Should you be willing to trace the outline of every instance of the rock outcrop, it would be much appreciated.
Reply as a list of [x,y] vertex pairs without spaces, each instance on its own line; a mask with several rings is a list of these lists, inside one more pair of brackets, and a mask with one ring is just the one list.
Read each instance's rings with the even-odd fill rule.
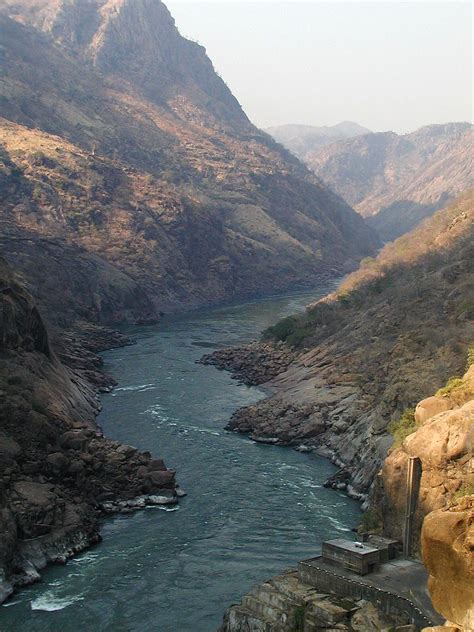
[[473,468],[474,414],[474,363],[461,379],[452,380],[438,395],[421,401],[416,407],[412,432],[387,456],[372,503],[381,516],[385,533],[403,540],[403,520],[405,515],[407,462],[410,457],[420,459],[421,475],[417,486],[415,508],[413,515],[413,546],[420,550],[430,575],[428,585],[434,607],[457,630],[468,631],[474,628],[474,472]]
[[429,588],[434,607],[452,624],[454,629],[467,632],[474,629],[474,495],[470,494],[459,498],[443,509],[438,509],[428,514],[423,523],[422,540],[423,560],[430,573]]
[[299,580],[297,571],[288,571],[255,587],[242,599],[241,603],[231,606],[225,613],[224,620],[219,632],[292,632],[296,631],[313,632],[328,630],[344,630],[356,632],[379,632],[390,629],[394,632],[416,632],[416,627],[409,624],[409,619],[404,615],[388,615],[382,612],[371,602],[349,598],[343,599],[331,594],[325,594]]
[[225,348],[203,356],[199,362],[203,364],[216,366],[218,369],[230,371],[235,379],[239,380],[248,385],[258,385],[267,382],[288,368],[291,363],[298,357],[298,352],[281,343],[275,344],[254,342],[239,348]]
[[99,409],[96,390],[111,386],[106,376],[99,377],[100,363],[94,353],[104,344],[124,344],[121,335],[110,333],[106,338],[103,331],[85,324],[82,336],[89,338],[89,350],[80,345],[81,331],[74,334],[75,346],[65,335],[62,339],[68,350],[61,361],[56,353],[36,304],[4,260],[0,259],[0,576],[0,602],[9,596],[14,588],[39,579],[39,571],[49,562],[64,562],[67,558],[100,539],[98,520],[101,515],[117,511],[128,512],[150,505],[177,503],[174,472],[167,469],[161,460],[152,458],[151,454],[104,438],[93,420]]
[[[421,473],[416,510],[414,517],[414,532],[419,536],[425,516],[430,513],[445,509],[457,495],[461,494],[474,484],[473,459],[474,425],[474,364],[469,369],[463,378],[446,395],[428,398],[417,405],[414,418],[415,422],[412,433],[405,438],[400,446],[392,450],[384,462],[381,478],[384,493],[380,508],[383,516],[385,532],[399,540],[403,540],[403,526],[406,498],[406,480],[407,462],[410,457],[419,459],[421,464]],[[419,548],[415,541],[414,548]]]

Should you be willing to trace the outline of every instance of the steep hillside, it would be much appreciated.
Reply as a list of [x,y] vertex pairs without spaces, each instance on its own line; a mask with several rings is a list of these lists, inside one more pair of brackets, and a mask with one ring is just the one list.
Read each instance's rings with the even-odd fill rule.
[[[106,310],[94,307],[98,320],[146,320],[164,310],[214,302],[314,283],[315,277],[347,270],[377,246],[377,237],[347,205],[271,139],[251,125],[200,46],[181,38],[165,6],[158,0],[86,0],[35,2],[10,0],[3,3],[2,29],[2,79],[0,85],[1,182],[4,201],[2,220],[6,234],[15,236],[15,243],[5,245],[43,303],[47,303],[51,290],[35,271],[21,236],[55,243],[57,258],[63,245],[83,251],[82,263],[91,255],[92,276],[99,304],[104,296],[115,297]],[[55,269],[43,256],[46,270]],[[79,288],[81,280],[68,279]],[[139,304],[132,306],[135,296],[140,296]]]
[[86,334],[89,351],[78,342],[68,345],[67,365],[58,358],[40,314],[32,298],[4,260],[0,258],[0,568],[0,603],[11,594],[14,586],[39,580],[38,572],[50,561],[60,562],[99,539],[99,518],[101,514],[153,504],[176,502],[174,472],[167,470],[161,460],[153,460],[149,453],[105,439],[95,425],[94,419],[99,407],[92,383],[100,360],[90,351],[94,346],[94,332],[91,328]]
[[[266,338],[284,342],[300,353],[295,361],[272,367],[271,352],[266,348],[266,370],[275,393],[272,397],[235,413],[228,426],[232,429],[250,433],[256,440],[297,446],[303,443],[332,458],[342,469],[333,484],[361,496],[369,492],[393,439],[392,433],[407,409],[443,385],[450,376],[462,374],[466,360],[466,352],[474,339],[474,212],[473,195],[470,191],[445,210],[440,211],[414,231],[384,248],[376,260],[366,260],[359,271],[348,277],[336,293],[307,308],[306,314],[285,319],[267,331]],[[236,350],[240,375],[245,374],[245,350]],[[276,346],[277,360],[282,357],[281,347]],[[255,347],[251,347],[249,357],[256,357]],[[228,356],[222,366],[229,367]],[[249,372],[250,381],[257,371]]]
[[267,128],[265,131],[272,136],[275,140],[283,145],[302,161],[306,161],[310,154],[320,148],[325,147],[338,141],[370,133],[370,130],[350,121],[346,121],[332,126],[324,126],[320,127],[305,125],[291,124]]
[[384,240],[389,241],[408,231],[460,193],[473,186],[472,155],[473,140],[472,127],[469,123],[452,123],[424,127],[412,133],[400,136],[392,132],[367,134],[307,153],[305,160],[312,169],[360,213],[369,219],[369,224],[376,228]]

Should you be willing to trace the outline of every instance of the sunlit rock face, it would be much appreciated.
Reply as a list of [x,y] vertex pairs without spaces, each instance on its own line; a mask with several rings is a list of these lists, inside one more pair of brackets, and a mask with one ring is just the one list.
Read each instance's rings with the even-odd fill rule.
[[433,511],[425,518],[422,533],[422,546],[423,560],[430,573],[429,588],[434,607],[451,623],[466,632],[474,629],[474,494],[461,498],[448,508]]
[[406,498],[407,463],[410,457],[415,457],[421,460],[422,471],[416,512],[414,521],[415,529],[414,549],[418,549],[418,537],[424,517],[431,512],[444,509],[455,495],[463,492],[467,487],[472,476],[472,449],[474,430],[474,365],[467,372],[458,388],[446,397],[431,397],[421,401],[416,408],[415,419],[418,425],[417,430],[408,436],[400,447],[392,451],[385,460],[382,472],[382,482],[385,495],[384,501],[384,520],[386,532],[402,541]]

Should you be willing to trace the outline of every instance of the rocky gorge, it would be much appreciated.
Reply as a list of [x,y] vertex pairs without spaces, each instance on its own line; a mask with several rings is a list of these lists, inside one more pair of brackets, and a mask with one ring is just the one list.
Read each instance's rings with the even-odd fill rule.
[[[433,391],[433,385],[443,386],[451,375],[461,374],[473,335],[472,312],[472,245],[473,217],[472,194],[468,193],[424,223],[419,228],[384,248],[376,260],[369,261],[343,283],[335,293],[308,307],[306,315],[287,318],[265,332],[263,342],[241,349],[219,351],[206,361],[234,371],[247,382],[263,380],[272,393],[270,397],[250,407],[237,411],[229,422],[229,429],[247,433],[255,440],[295,446],[303,445],[331,458],[344,469],[340,479],[345,480],[348,491],[358,497],[366,497],[374,486],[377,474],[393,441],[389,426],[398,421],[405,410]],[[252,366],[252,358],[257,360],[258,370]],[[294,357],[290,364],[281,360]],[[287,351],[282,350],[281,342],[286,343]],[[270,350],[274,346],[275,362]]]
[[302,160],[320,177],[329,184],[341,195],[377,230],[383,241],[390,241],[409,231],[472,185],[472,126],[469,122],[426,125],[408,134],[398,134],[394,132],[370,132],[353,123],[341,123],[345,137],[337,137],[338,125],[328,129],[321,143],[321,132],[300,126],[290,126],[268,130],[272,135]]
[[[127,577],[136,592],[170,600],[149,600],[173,630],[184,590],[193,595],[208,567],[214,602],[224,603],[218,582],[230,577],[229,551],[240,551],[234,576],[245,578],[241,562],[269,570],[257,555],[268,546],[274,561],[315,547],[307,532],[348,531],[349,516],[358,515],[357,502],[324,488],[314,471],[333,473],[324,485],[363,502],[362,529],[401,538],[407,462],[416,457],[423,465],[413,547],[424,554],[435,606],[457,631],[472,628],[472,353],[474,313],[473,191],[469,191],[373,257],[382,243],[377,233],[338,194],[273,139],[252,124],[200,45],[181,36],[165,4],[157,0],[3,0],[0,9],[0,191],[2,195],[0,264],[0,603],[17,588],[37,581],[48,563],[60,564],[101,539],[102,517],[177,504],[183,492],[161,457],[179,456],[183,471],[193,455],[196,502],[178,539],[179,523],[169,520],[165,553],[157,536],[154,510],[141,526],[145,540],[122,555],[123,566],[142,555]],[[390,239],[418,223],[468,186],[470,126],[464,123],[424,128],[408,138],[373,134],[347,123],[334,132],[345,137],[343,157],[366,169],[354,179],[372,188],[360,197],[339,173],[339,152],[326,145],[325,177],[365,215],[381,207],[379,234]],[[222,632],[338,629],[415,631],[403,612],[388,616],[368,600],[336,598],[330,591],[316,591],[289,571],[259,586],[225,614]],[[310,287],[321,297],[326,284],[358,267],[337,290],[275,324],[271,318],[261,340],[230,349],[221,346],[229,337],[247,342],[255,321],[244,319],[238,324],[214,314],[193,325],[181,312]],[[144,329],[136,382],[125,386],[141,396],[130,408],[110,407],[139,448],[105,437],[95,418],[102,409],[98,394],[110,392],[116,381],[104,372],[101,351],[134,344],[115,325],[155,325],[162,318],[166,334]],[[262,387],[223,397],[214,381],[214,409],[206,408],[212,381],[194,376],[196,353],[219,346],[199,362],[232,372],[238,382]],[[227,428],[263,444],[294,447],[306,454],[287,453],[305,463],[281,460],[256,450],[271,450],[222,430],[222,411],[231,416]],[[113,628],[125,590],[90,608],[87,616]],[[394,194],[385,191],[395,164],[398,175]],[[257,479],[262,492],[258,503],[247,489]],[[155,615],[144,612],[133,623],[138,630]],[[188,630],[198,617],[189,606],[184,618]],[[199,613],[202,631],[215,613]],[[225,498],[222,483],[232,486],[234,497]],[[130,610],[119,623],[131,630]],[[274,499],[266,515],[262,498]],[[407,170],[419,173],[408,186]],[[216,560],[208,559],[212,537]],[[265,619],[272,607],[277,620]],[[93,567],[88,578],[101,579]],[[176,612],[162,613],[173,602]],[[277,522],[278,538],[270,540]]]
[[82,344],[78,335],[66,345],[67,353],[57,353],[33,299],[4,260],[0,260],[0,280],[1,358],[0,415],[2,422],[0,430],[0,527],[2,535],[0,549],[0,602],[9,597],[15,587],[31,583],[40,579],[39,571],[51,562],[63,563],[71,556],[100,540],[99,516],[115,512],[129,512],[146,506],[177,503],[175,471],[168,470],[161,459],[154,459],[150,453],[105,438],[94,420],[100,408],[96,392],[110,388],[113,381],[100,372],[101,359],[94,353],[104,346],[125,344],[129,341],[117,333],[84,326]]
[[253,126],[201,47],[181,36],[166,6],[159,0],[85,0],[37,2],[6,0],[0,6],[1,49],[0,114],[0,188],[2,195],[0,250],[6,260],[1,263],[0,427],[2,539],[0,558],[3,601],[16,585],[38,579],[38,571],[49,561],[60,561],[99,539],[98,518],[104,514],[177,501],[175,473],[149,453],[106,439],[94,422],[101,405],[96,394],[110,390],[114,380],[103,373],[99,351],[131,342],[110,328],[118,324],[155,322],[166,313],[315,284],[315,279],[330,278],[355,267],[360,259],[374,252],[380,243],[373,230],[341,199],[268,136]]
[[[473,209],[471,192],[409,234],[385,248],[374,262],[348,278],[334,294],[309,307],[306,315],[285,319],[265,332],[266,341],[238,349],[220,351],[205,360],[233,372],[243,381],[262,380],[271,393],[268,398],[233,414],[228,429],[249,434],[255,441],[312,450],[331,459],[342,469],[326,483],[364,501],[365,514],[360,527],[363,531],[381,532],[402,542],[404,536],[407,466],[409,456],[420,460],[422,472],[414,521],[413,551],[421,553],[430,573],[429,583],[436,609],[458,630],[470,630],[474,601],[471,589],[459,588],[473,585],[472,512],[472,446],[474,427],[472,368],[473,315],[468,307],[474,298],[472,280]],[[294,629],[298,599],[293,596],[282,610],[287,614],[284,620],[265,619],[265,609],[246,608],[228,611],[223,631]],[[402,314],[408,279],[416,276],[419,285],[410,303],[410,311]],[[462,301],[461,314],[450,320],[458,310],[448,307],[447,297]],[[309,623],[300,629],[328,629],[323,619]],[[283,362],[282,340],[295,356],[291,362]],[[274,347],[275,361],[271,362],[271,339],[281,341]],[[251,362],[263,358],[262,366],[258,371]],[[423,336],[429,322],[430,340]],[[416,395],[426,397],[416,405]],[[459,563],[458,578],[452,568]],[[443,288],[443,277],[450,286]],[[247,623],[253,616],[258,622]],[[433,396],[433,387],[440,390]]]

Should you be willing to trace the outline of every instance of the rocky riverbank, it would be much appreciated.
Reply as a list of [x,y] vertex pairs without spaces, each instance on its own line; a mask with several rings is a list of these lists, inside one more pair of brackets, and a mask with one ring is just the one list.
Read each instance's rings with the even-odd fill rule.
[[[447,620],[446,627],[425,629],[468,632],[474,628],[474,545],[472,528],[474,519],[474,481],[472,468],[474,428],[474,364],[470,365],[463,377],[452,380],[435,395],[419,402],[411,417],[392,429],[395,435],[395,444],[387,455],[370,497],[370,508],[362,525],[366,531],[382,533],[403,542],[406,498],[407,463],[409,458],[420,459],[421,473],[414,502],[412,552],[420,552],[429,573],[428,585],[434,608]],[[256,586],[237,604],[228,608],[220,632],[279,632],[298,630],[306,632],[331,629],[350,630],[420,630],[407,621],[391,621],[373,604],[344,599],[331,594],[322,594],[302,581],[295,572],[289,572]],[[305,437],[290,434],[292,417],[295,413],[295,407],[273,408],[271,398],[265,408],[269,418],[272,410],[278,420],[279,434],[271,441],[293,445]],[[341,470],[326,485],[339,489],[346,488],[349,474]],[[240,421],[239,430],[246,431],[241,412],[236,414]],[[474,361],[472,349],[467,364]],[[307,409],[307,419],[311,418],[311,408]]]
[[212,365],[219,369],[230,371],[233,377],[247,385],[259,385],[269,381],[283,371],[298,357],[299,353],[282,343],[267,343],[255,341],[237,348],[224,348],[203,356],[199,362],[206,365]]
[[325,630],[343,630],[355,632],[375,632],[385,630],[396,632],[417,632],[417,627],[409,623],[409,617],[402,613],[395,615],[388,615],[378,609],[376,605],[366,600],[350,598],[340,598],[333,594],[324,593],[298,579],[298,571],[290,570],[255,587],[245,596],[239,604],[231,606],[227,611],[219,632],[291,632],[295,631],[314,632]]
[[63,563],[71,556],[100,540],[99,521],[101,516],[116,512],[126,513],[146,506],[176,503],[178,498],[174,471],[167,469],[163,461],[150,454],[105,438],[94,422],[99,409],[98,391],[110,390],[114,381],[101,372],[102,361],[96,354],[102,349],[132,342],[120,334],[99,326],[80,324],[58,336],[59,344],[54,343],[32,298],[4,261],[0,260],[0,513],[0,602],[5,600],[15,588],[38,580],[40,570],[50,563]]
[[462,374],[474,333],[472,301],[474,215],[471,196],[468,192],[453,204],[428,220],[415,231],[386,246],[377,259],[369,261],[345,281],[338,291],[308,307],[305,313],[284,319],[266,331],[265,342],[234,350],[220,350],[205,361],[228,370],[247,383],[263,383],[271,391],[271,396],[235,413],[229,422],[228,429],[249,434],[254,440],[314,450],[336,463],[342,470],[334,484],[361,499],[371,491],[393,439],[390,427],[402,417],[405,411],[446,383],[450,376]]

